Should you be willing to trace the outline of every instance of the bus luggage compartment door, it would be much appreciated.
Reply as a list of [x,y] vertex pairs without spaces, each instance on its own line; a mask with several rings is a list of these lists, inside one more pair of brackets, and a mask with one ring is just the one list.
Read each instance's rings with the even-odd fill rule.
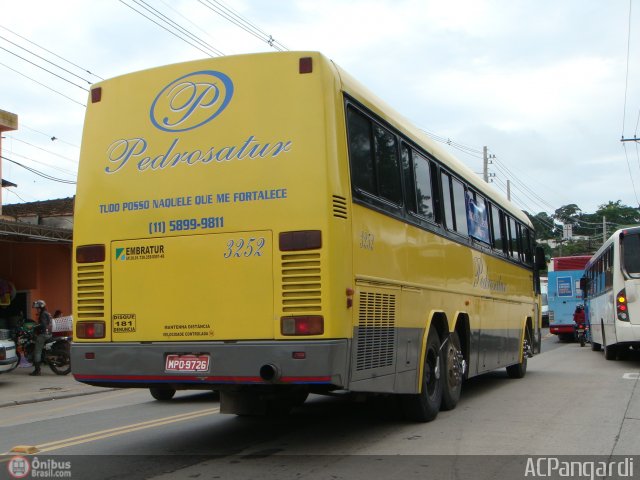
[[111,299],[112,341],[176,341],[272,339],[274,335],[272,243],[271,231],[256,231],[205,235],[197,234],[170,237],[114,241],[111,246],[112,272]]

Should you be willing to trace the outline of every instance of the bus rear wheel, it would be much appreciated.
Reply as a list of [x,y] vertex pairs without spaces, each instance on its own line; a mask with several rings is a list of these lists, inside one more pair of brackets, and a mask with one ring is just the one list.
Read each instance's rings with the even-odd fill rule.
[[605,345],[604,348],[604,353],[605,359],[610,360],[616,360],[618,351],[617,347],[614,343],[613,345]]
[[522,358],[520,362],[516,364],[508,366],[506,368],[507,373],[510,378],[522,378],[525,376],[527,368],[527,360],[529,353],[530,345],[530,333],[528,328],[525,328],[522,347],[522,353],[521,351]]
[[168,387],[149,387],[150,393],[153,398],[159,401],[168,401],[174,397],[176,390],[172,388]]
[[436,418],[441,406],[443,393],[443,382],[441,376],[441,364],[442,364],[440,348],[441,345],[439,335],[434,325],[432,325],[428,333],[422,377],[421,393],[415,394],[410,394],[402,396],[402,404],[405,417],[411,421],[428,422]]
[[443,390],[441,410],[451,410],[455,408],[460,398],[463,378],[464,374],[464,360],[461,349],[460,340],[457,332],[450,333],[444,351],[444,367]]

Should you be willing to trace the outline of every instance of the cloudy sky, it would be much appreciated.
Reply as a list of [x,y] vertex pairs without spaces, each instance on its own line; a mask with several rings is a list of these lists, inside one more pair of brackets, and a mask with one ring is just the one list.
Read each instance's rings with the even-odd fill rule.
[[[637,142],[620,143],[620,139],[637,137],[640,111],[640,0],[223,0],[36,0],[2,1],[0,20],[0,109],[19,114],[19,131],[4,133],[2,177],[19,185],[3,192],[3,203],[17,203],[73,196],[75,185],[41,177],[75,181],[87,91],[91,82],[155,66],[212,56],[274,50],[265,42],[215,12],[226,6],[259,29],[258,37],[272,37],[287,50],[318,50],[327,55],[421,128],[449,144],[452,152],[478,173],[482,168],[482,147],[486,145],[495,157],[490,168],[496,188],[504,192],[509,179],[513,201],[528,212],[552,211],[573,202],[588,214],[610,200],[637,207],[640,194],[640,156]],[[154,10],[182,26],[203,42],[196,48],[139,14],[134,9],[161,24]]]

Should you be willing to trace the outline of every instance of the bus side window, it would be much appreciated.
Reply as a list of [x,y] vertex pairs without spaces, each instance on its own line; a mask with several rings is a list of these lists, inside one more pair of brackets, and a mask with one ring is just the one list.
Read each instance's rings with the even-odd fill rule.
[[500,252],[505,252],[504,231],[504,224],[502,214],[498,208],[494,205],[490,203],[491,220],[492,230],[493,248]]
[[521,227],[523,243],[523,260],[525,264],[529,265],[533,265],[533,238],[530,229],[524,226]]
[[509,237],[509,253],[512,258],[517,259],[518,257],[517,234],[516,224],[514,219],[507,216],[508,231]]
[[390,201],[398,205],[402,205],[402,198],[401,175],[398,154],[397,138],[393,133],[374,122],[350,106],[347,112],[348,135],[352,182],[354,188]]
[[413,156],[416,186],[417,200],[417,211],[416,213],[430,221],[434,221],[433,190],[432,192],[431,171],[430,162],[424,157],[414,152]]
[[526,227],[519,222],[516,222],[517,234],[518,260],[522,263],[526,263],[526,259],[527,245],[528,240]]
[[348,123],[349,146],[351,166],[351,174],[353,187],[372,194],[376,194],[373,158],[371,123],[368,119],[352,108],[349,108],[347,117]]
[[402,204],[401,174],[398,155],[397,138],[392,133],[379,125],[375,124],[373,127],[374,131],[375,151],[379,195],[383,198],[392,202],[398,205]]
[[441,183],[443,204],[444,216],[445,224],[446,228],[453,231],[455,229],[454,220],[453,207],[453,203],[451,195],[450,176],[446,173],[442,172],[441,177]]
[[466,208],[465,189],[464,185],[456,179],[452,177],[452,188],[455,217],[455,226],[456,232],[466,236],[468,235],[467,214]]
[[416,193],[413,164],[411,156],[411,151],[407,145],[403,143],[401,147],[401,157],[403,172],[406,199],[405,199],[407,210],[414,213],[417,211],[416,204]]
[[613,245],[611,245],[605,253],[606,262],[605,269],[605,289],[609,290],[609,289],[613,288]]

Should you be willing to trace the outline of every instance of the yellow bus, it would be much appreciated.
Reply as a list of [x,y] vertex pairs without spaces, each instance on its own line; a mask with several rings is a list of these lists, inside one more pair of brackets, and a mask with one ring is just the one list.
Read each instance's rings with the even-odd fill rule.
[[107,80],[92,87],[84,127],[75,209],[74,246],[74,317],[73,373],[77,380],[91,385],[148,388],[157,400],[170,400],[178,389],[207,389],[220,391],[221,412],[248,415],[287,411],[310,394],[341,391],[397,395],[406,418],[428,422],[442,409],[455,408],[463,380],[502,367],[513,377],[524,376],[528,357],[540,350],[539,282],[532,226],[526,216],[328,59],[316,52],[283,52],[222,57],[156,68]]

